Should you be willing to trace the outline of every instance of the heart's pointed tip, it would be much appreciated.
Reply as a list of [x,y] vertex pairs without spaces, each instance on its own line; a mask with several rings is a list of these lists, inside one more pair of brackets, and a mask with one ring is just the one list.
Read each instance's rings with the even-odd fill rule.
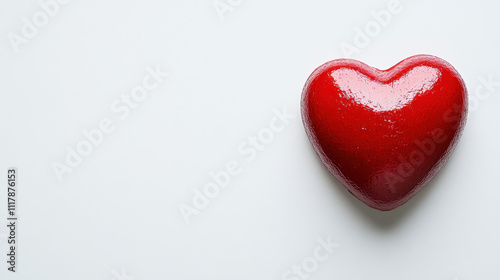
[[420,186],[410,190],[407,192],[404,190],[398,190],[398,193],[393,192],[395,191],[385,189],[388,186],[384,186],[375,191],[370,191],[370,193],[365,190],[373,188],[373,186],[369,187],[363,187],[363,186],[354,188],[353,186],[342,181],[342,185],[355,197],[360,201],[365,204],[369,207],[384,212],[393,210],[403,205],[409,201],[423,186]]
[[365,204],[369,207],[383,212],[388,212],[394,210],[407,203],[410,198],[403,200],[397,199],[389,201],[379,201],[375,200],[363,199],[357,198],[359,199]]
[[389,206],[385,205],[370,205],[366,204],[371,208],[382,212],[389,212],[397,208],[402,205],[394,205]]

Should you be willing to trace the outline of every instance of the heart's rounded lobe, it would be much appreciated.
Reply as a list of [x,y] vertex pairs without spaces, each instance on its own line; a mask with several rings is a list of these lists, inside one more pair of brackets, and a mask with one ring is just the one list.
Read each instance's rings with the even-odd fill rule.
[[447,62],[437,57],[426,55],[418,55],[406,59],[387,70],[378,70],[358,61],[347,59],[334,60],[324,64],[313,72],[304,86],[301,103],[302,117],[306,132],[316,152],[329,171],[355,196],[369,206],[381,210],[391,210],[405,203],[433,178],[449,157],[457,143],[466,122],[467,110],[467,92],[464,82],[456,70]]

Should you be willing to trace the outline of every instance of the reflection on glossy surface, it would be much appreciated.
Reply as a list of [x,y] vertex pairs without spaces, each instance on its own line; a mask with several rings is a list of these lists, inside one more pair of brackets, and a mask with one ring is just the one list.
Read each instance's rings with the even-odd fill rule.
[[390,69],[382,71],[368,66],[358,61],[346,59],[334,60],[319,67],[310,76],[303,90],[301,106],[304,125],[308,136],[316,152],[329,171],[354,195],[369,206],[381,210],[391,210],[405,203],[433,178],[446,161],[456,145],[465,124],[467,112],[467,91],[461,77],[449,63],[434,56],[420,55],[405,59]]
[[401,108],[412,100],[419,93],[424,93],[431,88],[441,75],[437,69],[425,66],[417,66],[411,70],[399,79],[388,84],[384,84],[378,81],[369,78],[365,75],[352,69],[341,68],[331,72],[331,77],[342,93],[346,95],[345,98],[352,98],[362,104],[371,108],[376,111],[386,111]]

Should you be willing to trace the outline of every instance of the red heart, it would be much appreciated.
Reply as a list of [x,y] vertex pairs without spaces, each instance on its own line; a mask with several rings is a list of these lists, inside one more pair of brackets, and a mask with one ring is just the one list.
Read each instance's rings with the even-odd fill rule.
[[328,170],[356,197],[371,207],[381,210],[391,210],[405,203],[433,178],[449,157],[458,141],[466,121],[467,111],[467,92],[464,82],[456,70],[447,62],[437,57],[426,55],[418,55],[406,59],[387,70],[378,70],[358,61],[347,59],[334,60],[326,63],[316,69],[308,79],[303,90],[301,106],[303,120],[306,132],[315,150]]

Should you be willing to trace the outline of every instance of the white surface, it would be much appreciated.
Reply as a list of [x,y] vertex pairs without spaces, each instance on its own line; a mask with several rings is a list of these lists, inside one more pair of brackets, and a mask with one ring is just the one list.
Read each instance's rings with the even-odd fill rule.
[[[287,270],[314,255],[319,239],[329,237],[340,246],[310,274],[309,279],[398,280],[500,279],[500,190],[498,181],[500,128],[500,86],[496,86],[491,94],[480,88],[481,97],[470,112],[468,123],[458,148],[434,181],[406,205],[387,213],[372,210],[350,195],[322,166],[310,146],[300,121],[299,102],[302,87],[309,74],[321,63],[344,56],[339,46],[344,42],[352,44],[357,28],[363,28],[373,19],[370,12],[386,9],[388,1],[242,1],[220,19],[211,1],[70,1],[37,34],[15,52],[6,34],[21,31],[24,17],[30,18],[41,9],[37,1],[5,1],[0,1],[0,134],[0,175],[13,165],[19,168],[19,230],[18,273],[8,272],[5,262],[5,218],[0,219],[1,279],[91,279],[114,280],[179,279],[282,279]],[[480,77],[500,80],[499,66],[498,2],[490,1],[401,1],[403,9],[353,58],[384,70],[408,56],[423,53],[437,55],[453,64],[462,75],[472,95],[480,85]],[[187,225],[179,211],[179,204],[191,202],[194,189],[201,189],[210,179],[209,172],[222,170],[232,159],[239,163],[242,172]],[[67,146],[73,147],[84,139],[80,130],[96,128],[102,119],[110,118],[116,126],[81,164],[59,182],[51,166],[55,161],[64,162]],[[156,65],[171,74],[123,121],[110,108],[112,103],[140,83],[148,73],[146,69]],[[237,150],[249,137],[261,132],[284,106],[296,117],[253,159]],[[1,182],[0,217],[6,215],[6,184]]]

